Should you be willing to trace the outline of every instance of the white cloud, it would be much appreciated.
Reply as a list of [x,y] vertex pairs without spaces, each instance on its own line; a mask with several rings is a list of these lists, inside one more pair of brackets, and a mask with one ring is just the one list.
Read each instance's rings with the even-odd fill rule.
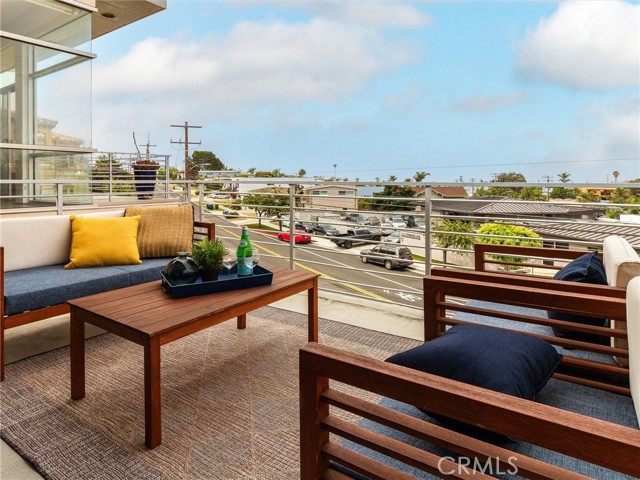
[[145,130],[156,131],[185,117],[191,122],[229,121],[243,117],[245,122],[261,121],[265,106],[304,108],[305,102],[335,103],[344,101],[379,78],[417,59],[412,46],[387,39],[375,29],[315,17],[307,22],[287,23],[279,21],[257,22],[239,22],[225,37],[213,36],[197,39],[174,36],[170,38],[149,38],[133,46],[128,53],[109,63],[95,63],[93,75],[94,99],[94,137],[112,144],[114,125],[108,118],[117,118],[119,130],[129,132],[144,125]]
[[631,86],[640,84],[640,4],[632,4],[617,0],[591,0],[589,1],[567,1],[562,3],[550,18],[541,20],[533,31],[529,32],[519,52],[516,70],[520,77],[531,80],[542,80],[577,89],[602,89]]
[[547,146],[549,149],[548,160],[563,161],[568,159],[584,161],[574,176],[573,181],[605,181],[606,177],[602,175],[603,167],[610,172],[617,170],[621,172],[621,179],[626,180],[640,177],[640,102],[640,98],[633,96],[611,101],[606,101],[590,104],[579,112],[572,127],[568,129],[558,138],[549,142]]
[[307,23],[288,24],[281,22],[260,23],[244,22],[237,24],[223,41],[208,37],[201,40],[187,40],[180,38],[150,38],[134,46],[129,53],[109,64],[97,66],[94,70],[94,96],[98,99],[119,95],[134,96],[166,93],[173,96],[180,96],[186,102],[200,103],[205,100],[217,102],[241,104],[249,102],[280,100],[285,101],[302,100],[335,101],[370,83],[378,76],[391,71],[413,60],[414,56],[408,46],[389,42],[373,30],[315,19]]
[[420,28],[428,26],[431,22],[430,17],[418,11],[414,6],[410,5],[393,2],[346,2],[342,1],[336,2],[320,2],[315,4],[319,10],[332,17],[340,18],[349,22],[376,27],[391,27],[407,29]]
[[459,111],[464,112],[485,112],[497,110],[509,106],[521,103],[530,99],[531,95],[525,92],[512,92],[501,95],[488,95],[480,94],[468,97],[456,103],[454,108]]

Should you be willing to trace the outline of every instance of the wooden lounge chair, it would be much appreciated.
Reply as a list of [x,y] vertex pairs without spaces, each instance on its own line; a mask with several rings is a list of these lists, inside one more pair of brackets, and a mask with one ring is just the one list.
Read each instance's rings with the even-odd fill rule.
[[[548,309],[577,313],[597,313],[620,322],[633,322],[632,333],[640,329],[640,278],[630,285],[629,301],[619,296],[606,297],[569,291],[552,292],[543,288],[529,288],[525,293],[517,286],[473,280],[428,276],[424,278],[425,298],[425,339],[430,340],[442,336],[446,325],[482,323],[496,329],[514,330],[549,341],[561,348],[570,347],[554,377],[540,393],[537,399],[553,400],[552,396],[567,397],[556,405],[573,400],[586,405],[584,412],[597,411],[601,418],[538,402],[515,397],[317,344],[309,344],[300,351],[301,479],[328,479],[490,478],[499,473],[515,474],[529,478],[565,479],[603,477],[601,468],[611,469],[610,478],[640,478],[639,383],[640,356],[632,353],[630,369],[613,364],[610,354],[630,356],[626,349],[574,341],[570,343],[539,330],[550,328],[553,324],[543,312]],[[462,434],[427,420],[416,407],[516,439],[513,446],[496,446]],[[376,403],[356,394],[351,386],[380,395],[384,398]],[[625,338],[626,330],[601,328],[600,334]],[[628,383],[630,370],[635,381],[631,383],[636,405],[634,410]],[[363,420],[348,421],[344,411],[356,415]],[[640,348],[634,337],[630,348]]]

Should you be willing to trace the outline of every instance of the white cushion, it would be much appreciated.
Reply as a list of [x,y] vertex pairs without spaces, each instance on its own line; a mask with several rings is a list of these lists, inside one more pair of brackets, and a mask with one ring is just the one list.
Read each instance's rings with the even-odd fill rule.
[[[612,235],[605,238],[603,245],[603,261],[608,284],[615,287],[626,288],[631,279],[640,275],[640,257],[626,240],[620,236]],[[623,339],[611,338],[611,346],[627,349],[628,345],[627,341]],[[628,366],[627,358],[613,357],[621,365]],[[616,328],[616,322],[611,320],[611,328]],[[621,324],[620,327],[625,328],[625,324]]]
[[640,256],[623,237],[612,235],[605,238],[603,245],[603,261],[608,284],[614,286],[625,288],[631,279],[636,276],[640,276]]
[[[0,245],[4,247],[4,270],[9,271],[65,263],[69,262],[71,236],[70,215],[61,215],[59,216],[44,216],[5,218],[0,218]],[[124,216],[124,210],[118,210],[84,214],[79,216],[112,217]]]
[[636,414],[640,424],[640,277],[636,277],[629,282],[627,289],[627,324],[629,348],[629,370],[631,391]]

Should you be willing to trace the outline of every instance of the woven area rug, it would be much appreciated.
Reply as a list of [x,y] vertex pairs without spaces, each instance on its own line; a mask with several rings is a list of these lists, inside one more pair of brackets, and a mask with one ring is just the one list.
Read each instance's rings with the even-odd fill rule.
[[[299,479],[298,349],[306,343],[307,329],[306,316],[268,306],[248,316],[246,330],[237,330],[233,319],[162,347],[162,445],[153,450],[144,447],[143,348],[108,333],[86,341],[86,397],[78,402],[70,399],[68,347],[27,359],[7,366],[6,379],[0,386],[0,431],[2,438],[46,478],[66,480],[71,479],[278,479]],[[380,359],[418,345],[417,341],[320,319],[320,342]]]

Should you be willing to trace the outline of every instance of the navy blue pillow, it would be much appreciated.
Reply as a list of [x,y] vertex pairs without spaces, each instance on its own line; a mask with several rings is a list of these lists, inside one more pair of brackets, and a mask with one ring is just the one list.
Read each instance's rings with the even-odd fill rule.
[[[582,256],[576,259],[557,272],[553,278],[557,280],[571,281],[575,282],[608,285],[605,273],[604,265],[597,252],[593,252]],[[565,314],[548,311],[548,318],[552,319],[578,323],[580,324],[598,326],[607,326],[607,319],[576,315]],[[554,334],[559,337],[591,342],[592,343],[605,344],[609,344],[609,337],[582,333],[558,328],[553,328]]]
[[[532,400],[538,391],[543,388],[561,361],[562,357],[551,344],[535,337],[477,325],[456,325],[448,330],[443,336],[407,351],[389,357],[386,361],[392,363],[522,398]],[[504,443],[510,440],[506,437],[486,431],[424,410],[423,411],[454,430],[494,443]]]

